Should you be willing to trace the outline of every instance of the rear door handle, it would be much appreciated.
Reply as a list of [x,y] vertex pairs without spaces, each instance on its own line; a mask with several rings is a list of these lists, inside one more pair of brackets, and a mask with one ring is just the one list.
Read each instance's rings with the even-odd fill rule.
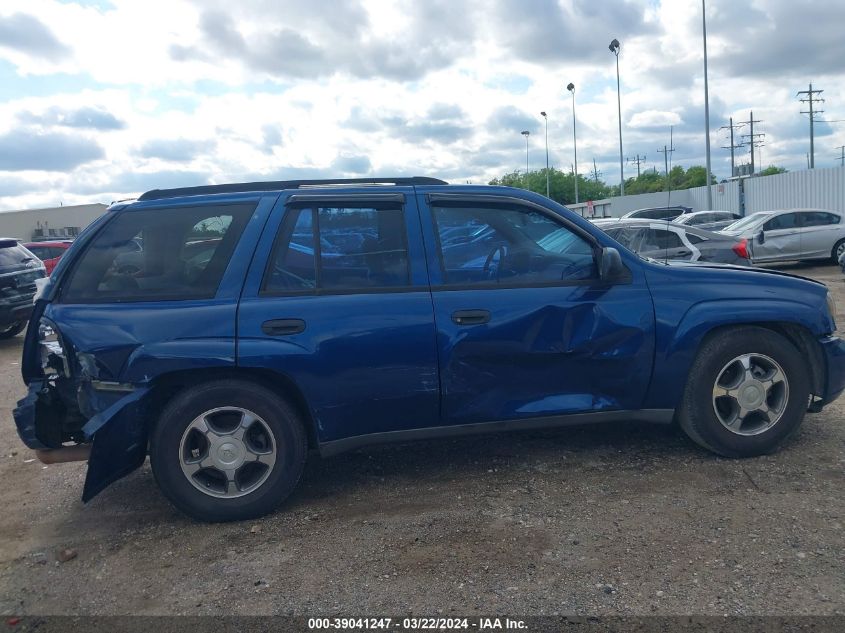
[[306,324],[303,319],[275,319],[266,321],[262,324],[261,328],[264,333],[270,336],[281,336],[297,334],[303,332],[306,328]]
[[485,310],[460,310],[452,313],[452,319],[455,324],[463,326],[482,324],[489,322],[491,316],[489,311]]

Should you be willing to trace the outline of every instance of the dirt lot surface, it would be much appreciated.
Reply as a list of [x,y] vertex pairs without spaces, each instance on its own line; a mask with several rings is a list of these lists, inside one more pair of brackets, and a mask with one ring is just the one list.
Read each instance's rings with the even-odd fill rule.
[[[274,515],[253,523],[201,525],[179,515],[157,491],[148,465],[111,487],[85,507],[80,501],[85,464],[40,465],[18,440],[10,412],[24,390],[19,375],[21,336],[0,346],[0,614],[258,614],[338,615],[511,613],[516,614],[845,614],[845,400],[807,418],[798,436],[777,455],[747,460],[722,460],[695,447],[675,429],[646,425],[597,427],[483,437],[368,449],[326,460],[311,459],[297,494]],[[838,268],[795,266],[788,270],[827,282],[838,298],[840,324],[845,324],[845,284]],[[68,548],[77,556],[60,563],[56,556]]]

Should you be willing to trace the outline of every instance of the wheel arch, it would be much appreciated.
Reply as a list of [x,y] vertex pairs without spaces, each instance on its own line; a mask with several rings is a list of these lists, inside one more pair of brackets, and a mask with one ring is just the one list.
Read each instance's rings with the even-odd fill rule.
[[798,323],[786,321],[752,321],[748,322],[727,323],[715,326],[709,330],[701,337],[693,358],[697,357],[702,347],[711,339],[726,331],[748,327],[757,327],[769,330],[781,336],[795,346],[807,363],[813,395],[820,396],[824,393],[825,383],[826,365],[822,348],[810,330],[804,325]]
[[305,423],[309,449],[316,449],[319,445],[319,438],[315,419],[302,391],[292,379],[278,372],[256,368],[232,367],[213,367],[201,369],[178,370],[157,376],[152,382],[152,389],[148,399],[147,410],[150,428],[157,423],[164,408],[176,395],[188,388],[214,380],[227,379],[237,379],[260,384],[288,401]]
[[751,298],[742,300],[706,301],[694,305],[673,325],[659,330],[654,373],[643,407],[676,409],[680,403],[688,381],[689,372],[703,344],[711,337],[732,328],[759,327],[773,331],[784,337],[801,352],[807,363],[814,395],[824,395],[827,369],[823,351],[817,338],[830,326],[821,311],[805,303],[773,298],[766,301]]

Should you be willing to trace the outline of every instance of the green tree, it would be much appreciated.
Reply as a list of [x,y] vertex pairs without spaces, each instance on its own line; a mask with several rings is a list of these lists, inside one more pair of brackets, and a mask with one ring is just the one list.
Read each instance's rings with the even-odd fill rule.
[[766,168],[760,171],[759,176],[767,176],[785,173],[788,171],[787,168],[771,165]]
[[[700,166],[692,166],[686,170],[684,179],[678,188],[683,189],[705,186],[707,183],[707,174],[706,167]],[[711,176],[711,184],[715,184],[718,182]]]
[[[544,195],[546,191],[546,169],[527,172],[512,172],[491,180],[489,184],[517,187],[529,190]],[[575,179],[572,173],[566,173],[550,167],[549,172],[549,186],[550,198],[562,204],[571,204],[575,202]],[[578,180],[579,194],[579,200],[582,201],[603,199],[609,196],[610,190],[603,181],[588,180],[579,174]]]

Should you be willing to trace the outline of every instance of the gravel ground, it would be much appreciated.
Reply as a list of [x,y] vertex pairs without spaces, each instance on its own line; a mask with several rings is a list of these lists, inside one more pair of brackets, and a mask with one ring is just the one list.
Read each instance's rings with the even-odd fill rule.
[[[199,525],[178,514],[157,491],[148,465],[111,487],[85,507],[80,501],[85,464],[40,465],[18,440],[10,411],[24,391],[19,375],[21,337],[0,343],[0,564],[0,614],[158,614],[437,615],[485,613],[602,615],[703,614],[845,614],[845,400],[807,418],[801,432],[777,455],[745,460],[724,460],[696,448],[673,428],[622,425],[482,437],[368,449],[326,460],[311,459],[297,494],[277,513],[255,523]],[[788,270],[825,281],[836,293],[840,310],[845,309],[845,283],[837,267],[792,266]]]

